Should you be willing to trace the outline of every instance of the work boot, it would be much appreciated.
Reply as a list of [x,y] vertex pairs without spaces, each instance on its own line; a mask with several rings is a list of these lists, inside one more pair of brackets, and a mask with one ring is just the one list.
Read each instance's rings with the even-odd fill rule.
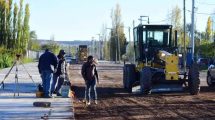
[[94,101],[97,106],[98,102],[98,101],[96,100]]
[[86,105],[89,106],[91,104],[89,100],[89,102],[86,101]]
[[55,94],[58,96],[63,96],[58,92]]
[[82,102],[85,103],[86,103],[86,99],[83,99]]
[[44,98],[53,98],[49,95],[45,95]]

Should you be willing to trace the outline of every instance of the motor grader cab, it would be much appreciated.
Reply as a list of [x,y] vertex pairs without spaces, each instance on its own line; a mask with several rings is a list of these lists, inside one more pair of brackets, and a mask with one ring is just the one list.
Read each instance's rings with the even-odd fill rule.
[[[177,33],[175,30],[174,35],[173,34],[171,25],[139,25],[133,29],[134,41],[135,56],[136,64],[125,64],[124,69],[123,80],[124,88],[131,92],[134,86],[140,85],[140,92],[147,94],[158,91],[175,91],[182,90],[185,88],[189,88],[190,94],[194,95],[198,94],[200,89],[199,84],[200,84],[198,68],[195,64],[192,64],[187,71],[181,71],[179,67],[179,57],[177,45]],[[174,36],[175,39],[173,41],[173,36]]]

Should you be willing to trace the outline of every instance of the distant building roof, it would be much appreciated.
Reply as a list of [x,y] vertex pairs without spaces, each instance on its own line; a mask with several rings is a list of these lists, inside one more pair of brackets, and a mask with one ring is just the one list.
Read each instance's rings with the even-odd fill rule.
[[43,40],[39,39],[38,41],[40,45],[49,44],[47,43],[54,42],[60,45],[61,46],[72,46],[85,45],[89,45],[87,46],[91,45],[91,41],[89,40],[80,40],[66,41],[57,41],[47,40]]

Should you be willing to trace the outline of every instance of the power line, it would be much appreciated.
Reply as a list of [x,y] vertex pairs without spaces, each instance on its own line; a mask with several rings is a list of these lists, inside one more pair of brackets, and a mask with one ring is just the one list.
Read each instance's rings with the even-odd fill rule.
[[166,16],[169,16],[167,18],[159,21],[153,21],[149,23],[159,23],[164,22],[170,20],[171,20],[172,16],[176,15],[174,14],[176,13],[170,13]]
[[172,18],[168,18],[158,21],[153,21],[150,23],[159,23],[167,21],[171,19]]
[[[208,15],[215,15],[215,13],[204,13],[198,12],[194,12],[195,14]],[[187,10],[185,11],[192,12],[191,10]]]
[[215,6],[215,4],[208,3],[204,2],[196,2],[199,4],[204,5]]

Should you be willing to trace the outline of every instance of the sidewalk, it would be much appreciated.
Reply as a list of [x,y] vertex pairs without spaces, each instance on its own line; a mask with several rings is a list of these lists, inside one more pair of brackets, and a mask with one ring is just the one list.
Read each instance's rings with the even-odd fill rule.
[[[15,68],[12,70],[8,77],[5,81],[5,89],[0,89],[0,119],[3,120],[21,119],[32,120],[40,119],[47,114],[49,119],[74,119],[73,106],[72,102],[70,98],[36,98],[35,91],[36,93],[37,88],[27,73],[22,65],[18,66],[19,71],[18,75],[19,81],[18,79],[19,84],[17,86],[15,83]],[[37,63],[30,63],[24,65],[27,71],[29,72],[33,79],[36,84],[41,83],[41,79],[37,68]],[[33,102],[51,102],[51,107],[49,108],[37,107],[33,107]],[[10,68],[5,68],[7,69],[0,70],[0,83],[4,78],[5,76],[8,72]],[[14,92],[15,94],[16,92],[15,97],[14,96]],[[18,94],[18,90],[19,92],[19,97]]]

